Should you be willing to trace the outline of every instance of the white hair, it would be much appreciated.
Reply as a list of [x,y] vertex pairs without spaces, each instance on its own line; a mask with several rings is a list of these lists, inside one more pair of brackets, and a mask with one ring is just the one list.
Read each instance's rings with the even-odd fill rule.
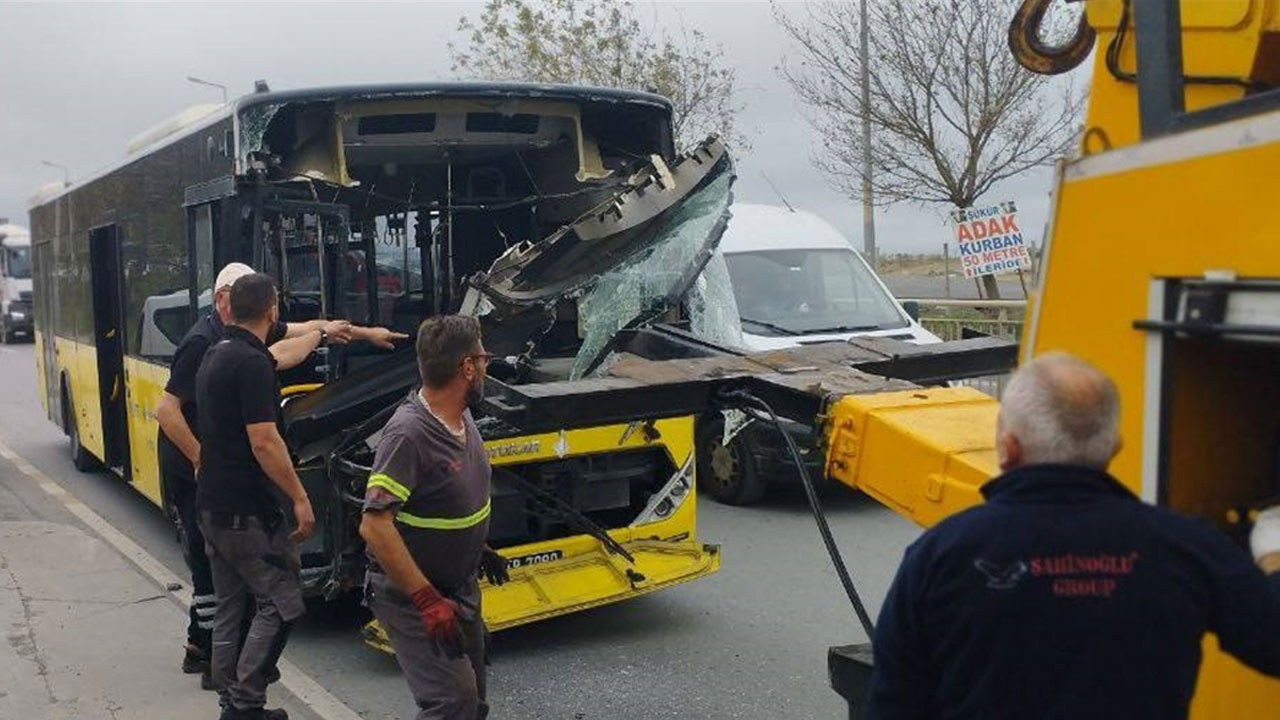
[[1019,369],[1009,383],[1002,397],[998,423],[999,431],[1015,436],[1022,448],[1021,464],[1062,463],[1105,469],[1119,445],[1119,397],[1114,383],[1098,369],[1078,358],[1064,353],[1050,353],[1036,358]]

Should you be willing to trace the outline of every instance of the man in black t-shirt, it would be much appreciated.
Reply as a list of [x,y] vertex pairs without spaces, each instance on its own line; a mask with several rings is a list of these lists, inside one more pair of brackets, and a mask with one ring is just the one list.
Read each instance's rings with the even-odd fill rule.
[[[292,622],[304,613],[297,542],[308,537],[314,526],[314,514],[278,428],[280,395],[274,360],[264,341],[278,320],[275,288],[269,276],[254,273],[236,280],[230,293],[230,306],[233,322],[225,327],[225,337],[207,351],[196,377],[198,420],[202,435],[196,507],[211,567],[215,599],[211,670],[213,683],[222,697],[222,720],[283,720],[284,710],[264,710],[268,675],[284,648]],[[290,500],[296,526],[291,534],[271,488],[272,483]],[[242,644],[240,627],[249,609],[246,590],[256,599],[256,614]]]
[[[238,278],[254,273],[253,269],[243,263],[230,263],[220,271],[215,281],[213,309],[193,325],[179,344],[172,361],[169,379],[155,410],[159,428],[157,446],[162,485],[168,504],[176,513],[183,529],[184,555],[192,574],[192,598],[183,664],[184,673],[204,673],[203,686],[212,690],[208,672],[210,633],[215,608],[208,561],[194,511],[195,485],[194,477],[200,451],[195,390],[196,373],[207,349],[223,338],[225,324],[231,321],[229,299],[231,287]],[[300,323],[275,322],[265,341],[277,363],[277,369],[285,370],[299,364],[318,347],[330,342],[344,343],[353,340],[365,340],[383,348],[393,349],[392,341],[408,337],[385,328],[354,326],[344,320],[314,320]]]

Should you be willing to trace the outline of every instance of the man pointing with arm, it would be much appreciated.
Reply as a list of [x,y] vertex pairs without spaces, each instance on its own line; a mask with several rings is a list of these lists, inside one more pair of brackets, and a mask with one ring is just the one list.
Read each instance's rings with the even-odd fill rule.
[[[212,690],[208,669],[210,637],[215,607],[208,560],[204,551],[204,539],[199,529],[194,508],[195,492],[195,471],[199,464],[200,447],[195,385],[197,371],[208,349],[223,338],[226,325],[232,322],[230,303],[231,286],[240,278],[254,273],[253,269],[243,263],[230,263],[220,271],[215,281],[212,311],[193,325],[181,341],[172,360],[169,379],[155,410],[159,429],[157,444],[159,465],[169,506],[176,512],[184,531],[184,555],[192,574],[193,595],[182,667],[188,673],[204,673],[202,684]],[[357,327],[344,320],[315,320],[299,323],[285,323],[277,320],[270,328],[265,342],[276,362],[276,370],[286,370],[299,364],[318,347],[329,342],[344,343],[354,339],[363,339],[385,349],[394,348],[393,341],[408,337],[382,327]]]

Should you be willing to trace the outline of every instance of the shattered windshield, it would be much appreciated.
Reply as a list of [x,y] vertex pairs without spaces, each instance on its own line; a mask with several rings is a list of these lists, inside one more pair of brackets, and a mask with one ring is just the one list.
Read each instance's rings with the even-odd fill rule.
[[[717,227],[724,219],[731,197],[732,173],[723,173],[680,206],[668,221],[662,235],[649,249],[601,276],[597,283],[578,302],[582,328],[582,345],[575,358],[570,378],[578,379],[591,370],[597,359],[619,330],[634,325],[637,320],[648,319],[679,303],[680,297],[671,297],[675,293],[682,293],[707,261],[718,239]],[[723,322],[719,307],[713,307],[710,315],[703,313],[704,321]]]
[[247,169],[251,154],[262,150],[264,138],[272,120],[283,105],[279,104],[258,104],[243,109],[240,114],[239,160]]
[[743,340],[738,309],[727,265],[722,253],[715,253],[707,264],[698,280],[690,291],[687,300],[691,329],[695,335],[708,341],[728,347],[743,347]]
[[879,330],[905,327],[908,323],[884,289],[852,250],[832,249],[799,249],[744,252],[728,254],[726,260],[743,330],[754,335],[781,336],[820,332],[849,332]]

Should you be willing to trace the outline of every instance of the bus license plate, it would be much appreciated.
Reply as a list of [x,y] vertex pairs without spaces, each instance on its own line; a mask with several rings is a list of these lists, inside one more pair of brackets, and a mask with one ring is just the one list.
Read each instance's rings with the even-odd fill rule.
[[506,561],[508,569],[515,569],[534,565],[547,563],[562,559],[564,555],[563,551],[557,550],[543,552],[510,558]]

